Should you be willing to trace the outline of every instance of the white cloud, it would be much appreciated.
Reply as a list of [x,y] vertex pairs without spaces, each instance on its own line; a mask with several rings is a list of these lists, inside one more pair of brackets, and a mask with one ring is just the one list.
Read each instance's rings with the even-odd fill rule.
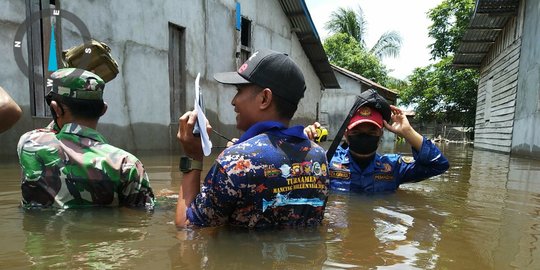
[[383,60],[384,64],[391,70],[390,75],[402,79],[411,74],[414,68],[426,66],[430,63],[430,53],[427,46],[434,41],[428,37],[428,28],[431,22],[427,16],[427,11],[433,8],[442,2],[442,0],[339,0],[305,0],[317,30],[322,40],[328,36],[326,29],[324,29],[324,25],[329,19],[330,13],[340,7],[350,7],[354,9],[360,6],[364,12],[364,15],[367,22],[367,34],[366,39],[368,47],[371,47],[384,32],[393,30],[399,32],[402,37],[403,42],[399,58],[387,58]]

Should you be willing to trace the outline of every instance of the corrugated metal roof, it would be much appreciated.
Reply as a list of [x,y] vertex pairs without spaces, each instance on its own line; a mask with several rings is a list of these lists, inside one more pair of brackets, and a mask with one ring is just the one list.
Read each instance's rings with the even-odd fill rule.
[[453,64],[455,67],[470,68],[479,68],[484,58],[491,48],[497,38],[510,18],[516,16],[518,11],[519,0],[477,0],[476,7],[469,26],[463,36],[458,49],[454,56]]
[[375,90],[384,97],[389,100],[394,102],[395,104],[398,94],[398,92],[385,87],[362,76],[358,74],[341,67],[335,65],[331,65],[333,69],[343,75],[353,79]]
[[325,88],[340,88],[339,84],[331,67],[325,52],[304,0],[279,0],[281,6],[286,15],[289,19],[291,23],[292,29],[296,34],[302,47],[321,82]]

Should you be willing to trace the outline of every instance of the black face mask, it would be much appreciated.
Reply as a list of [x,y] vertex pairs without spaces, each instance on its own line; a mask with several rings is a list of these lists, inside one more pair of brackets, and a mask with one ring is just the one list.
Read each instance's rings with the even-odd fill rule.
[[364,155],[373,153],[377,150],[379,142],[380,136],[369,135],[367,134],[358,134],[354,135],[347,136],[349,147],[350,150],[358,154]]

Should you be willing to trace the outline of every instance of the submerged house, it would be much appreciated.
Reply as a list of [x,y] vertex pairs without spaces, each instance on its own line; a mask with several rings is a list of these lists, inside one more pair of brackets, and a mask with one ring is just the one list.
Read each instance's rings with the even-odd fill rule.
[[[20,135],[29,130],[44,126],[51,121],[50,114],[43,98],[47,90],[44,81],[50,73],[51,59],[61,56],[61,51],[81,43],[86,39],[91,38],[107,44],[118,63],[120,74],[106,85],[104,97],[109,106],[108,112],[102,117],[98,128],[113,145],[132,150],[168,150],[177,148],[176,136],[178,120],[182,113],[193,108],[195,77],[200,73],[200,82],[206,107],[206,113],[213,128],[228,137],[237,137],[235,114],[230,103],[236,92],[235,87],[219,85],[213,78],[213,73],[236,70],[251,53],[260,48],[267,48],[287,53],[300,66],[306,79],[307,89],[293,120],[295,124],[309,124],[316,119],[323,89],[340,87],[326,56],[304,0],[200,0],[113,1],[105,0],[83,1],[53,0],[3,0],[0,15],[0,50],[5,53],[0,55],[0,83],[23,109],[24,117],[10,130],[0,135],[0,154],[14,154],[17,141]],[[225,140],[211,134],[215,146],[225,145]],[[25,55],[22,62],[13,52],[20,48]]]
[[540,158],[540,61],[540,26],[540,1],[534,0],[478,0],[469,26],[461,40],[460,46],[454,57],[454,65],[458,67],[479,69],[480,73],[477,101],[477,111],[475,125],[475,147],[489,150],[523,155]]

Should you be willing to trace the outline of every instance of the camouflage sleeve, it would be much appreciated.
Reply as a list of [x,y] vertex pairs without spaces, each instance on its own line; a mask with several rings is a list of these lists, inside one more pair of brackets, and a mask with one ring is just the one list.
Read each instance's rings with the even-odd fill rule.
[[124,159],[121,170],[121,184],[119,193],[119,202],[121,206],[136,207],[143,207],[149,209],[153,209],[155,202],[154,194],[151,188],[148,176],[141,162],[135,158],[133,160],[129,156]]
[[210,170],[205,179],[204,184],[200,192],[187,210],[187,217],[191,224],[198,226],[217,226],[227,223],[228,220],[235,208],[236,203],[241,193],[230,178],[223,167],[216,163]]
[[53,144],[49,142],[53,140],[54,135],[50,132],[42,130],[33,130],[22,135],[17,146],[17,152],[19,157],[19,161],[22,171],[23,182],[25,181],[37,181],[42,175],[42,171],[45,165],[51,166],[59,161],[58,149]]

